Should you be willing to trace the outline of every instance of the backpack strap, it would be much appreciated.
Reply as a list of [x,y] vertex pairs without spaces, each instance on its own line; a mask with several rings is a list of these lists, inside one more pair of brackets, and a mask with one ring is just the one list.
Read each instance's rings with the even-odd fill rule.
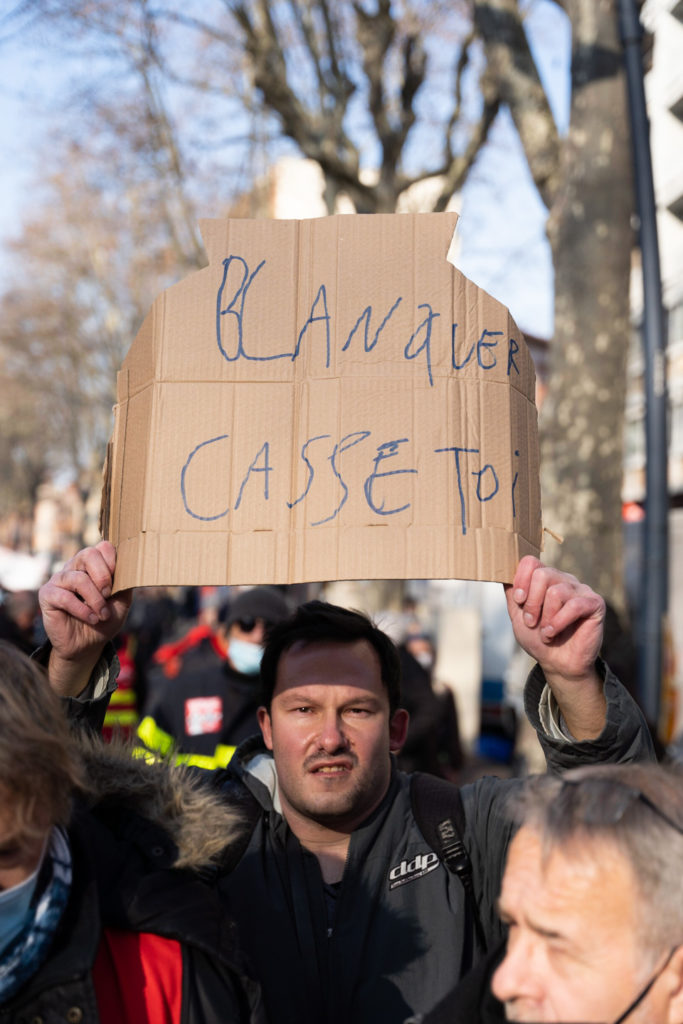
[[465,892],[466,902],[471,911],[476,937],[481,949],[486,950],[486,942],[478,911],[477,903],[474,891],[471,860],[462,838],[465,831],[465,814],[460,788],[444,779],[422,772],[414,772],[411,776],[410,796],[413,815],[424,838],[446,866],[448,870],[459,878]]

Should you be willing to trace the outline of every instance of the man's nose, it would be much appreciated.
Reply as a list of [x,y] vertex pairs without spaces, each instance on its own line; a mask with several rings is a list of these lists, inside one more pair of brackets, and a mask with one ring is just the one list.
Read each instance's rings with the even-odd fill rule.
[[320,748],[331,754],[336,751],[347,747],[347,739],[343,727],[343,722],[340,716],[335,709],[330,709],[323,714],[319,737]]
[[502,1002],[508,1002],[520,998],[529,998],[538,997],[539,991],[533,963],[533,954],[532,945],[521,938],[508,939],[504,959],[494,973],[491,983],[491,989],[496,998]]

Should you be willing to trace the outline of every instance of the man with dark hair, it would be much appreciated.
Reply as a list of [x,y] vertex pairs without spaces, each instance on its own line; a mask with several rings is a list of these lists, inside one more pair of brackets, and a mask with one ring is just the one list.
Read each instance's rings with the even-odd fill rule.
[[378,657],[382,682],[387,691],[391,714],[397,710],[401,701],[401,667],[397,649],[391,639],[366,616],[348,609],[320,601],[314,600],[301,605],[294,614],[269,630],[261,665],[261,703],[269,710],[277,679],[278,662],[284,652],[301,643],[351,643],[365,640],[375,651]]
[[[263,657],[268,698],[258,711],[261,735],[240,745],[228,768],[213,775],[225,799],[241,807],[249,823],[239,855],[225,858],[220,886],[238,923],[241,939],[262,984],[266,1010],[274,1024],[395,1024],[434,1007],[462,974],[502,935],[495,907],[511,825],[504,811],[508,793],[520,783],[486,778],[462,789],[463,818],[461,851],[470,867],[464,874],[452,872],[426,836],[430,830],[418,800],[416,778],[397,771],[392,758],[405,739],[409,715],[398,705],[391,646],[362,615],[314,604],[277,630]],[[642,715],[599,657],[604,613],[603,599],[576,579],[528,557],[521,560],[512,584],[506,587],[508,609],[518,642],[539,662],[527,682],[527,708],[552,768],[563,769],[593,760],[628,760],[651,757],[651,743]],[[103,650],[125,615],[127,596],[111,594],[115,551],[104,542],[80,553],[41,590],[43,614],[50,641],[49,668],[55,690],[80,705],[111,686],[114,672]],[[448,789],[449,821],[458,820],[455,786]]]

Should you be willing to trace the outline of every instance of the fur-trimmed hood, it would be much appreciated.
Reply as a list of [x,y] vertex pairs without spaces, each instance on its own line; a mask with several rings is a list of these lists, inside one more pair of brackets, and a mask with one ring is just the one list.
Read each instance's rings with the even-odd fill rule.
[[106,744],[94,734],[80,733],[73,737],[85,769],[86,787],[83,795],[87,806],[94,810],[103,805],[117,804],[146,819],[163,830],[178,850],[173,867],[197,870],[218,864],[227,848],[236,840],[245,825],[241,815],[222,798],[219,791],[212,786],[211,773],[173,763],[168,759],[158,758],[150,763],[142,756],[137,756],[132,743],[116,740]]

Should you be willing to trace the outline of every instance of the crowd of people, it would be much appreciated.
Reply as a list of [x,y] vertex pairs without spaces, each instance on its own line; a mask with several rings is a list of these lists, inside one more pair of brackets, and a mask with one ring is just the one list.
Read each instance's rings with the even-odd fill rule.
[[[506,1020],[574,1024],[683,1024],[683,908],[677,876],[683,837],[683,791],[679,767],[656,763],[649,731],[637,705],[602,658],[605,605],[599,595],[573,577],[526,557],[505,595],[516,642],[535,662],[525,689],[525,708],[546,756],[547,774],[503,779],[491,775],[457,786],[458,750],[445,758],[435,725],[409,730],[431,700],[429,638],[397,645],[365,615],[318,600],[295,605],[278,588],[253,588],[233,597],[222,615],[155,644],[146,665],[144,710],[128,742],[122,744],[123,718],[108,744],[99,736],[113,710],[127,708],[116,680],[126,676],[132,593],[112,593],[116,551],[105,541],[80,552],[40,589],[43,642],[31,659],[12,642],[0,646],[0,1019],[251,1024],[458,1024]],[[451,709],[441,703],[437,721],[444,728]],[[422,746],[432,760],[424,765],[414,753]]]
[[[135,736],[142,747],[154,753],[172,754],[176,761],[208,768],[226,767],[239,743],[258,732],[259,678],[260,657],[266,632],[294,609],[296,602],[288,587],[258,586],[254,587],[141,588],[135,595],[124,627],[113,639],[119,664],[116,690],[111,694],[102,729],[103,738]],[[396,639],[401,665],[403,706],[410,712],[407,740],[397,757],[398,766],[406,771],[422,770],[455,780],[481,770],[480,759],[473,755],[466,759],[460,734],[456,699],[451,689],[434,681],[436,650],[433,634],[414,609],[407,615]],[[6,592],[0,599],[0,636],[30,655],[45,640],[37,591]]]

